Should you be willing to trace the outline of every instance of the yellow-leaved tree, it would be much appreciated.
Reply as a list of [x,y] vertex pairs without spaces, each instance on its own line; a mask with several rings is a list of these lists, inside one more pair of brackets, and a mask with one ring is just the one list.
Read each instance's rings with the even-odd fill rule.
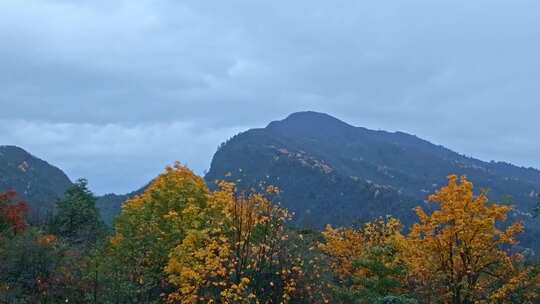
[[514,303],[514,297],[519,297],[519,303],[535,303],[537,295],[532,284],[537,284],[537,278],[530,278],[532,271],[521,264],[521,255],[512,253],[511,248],[517,241],[517,237],[524,229],[521,223],[504,226],[504,222],[512,208],[508,206],[489,203],[486,194],[474,195],[473,186],[465,177],[450,176],[448,185],[429,197],[430,202],[437,204],[435,210],[429,214],[419,207],[415,210],[421,222],[413,225],[403,250],[410,272],[409,282],[416,287],[415,291],[425,303],[450,303],[454,304],[477,303]]
[[206,224],[200,221],[200,210],[207,210],[209,191],[203,179],[181,164],[177,163],[172,166],[167,167],[164,173],[157,177],[142,194],[127,201],[122,208],[122,212],[115,224],[115,232],[107,249],[107,254],[110,258],[108,270],[112,272],[111,277],[116,278],[111,284],[114,288],[112,292],[135,303],[148,303],[160,298],[161,294],[167,291],[168,286],[167,277],[164,271],[170,251],[183,241],[188,232],[194,229],[201,229]]
[[[178,289],[169,295],[169,302],[174,303],[288,303],[293,300],[297,303],[324,303],[326,299],[317,281],[319,276],[318,264],[313,262],[302,246],[302,236],[289,234],[284,224],[289,218],[287,211],[273,204],[263,195],[238,193],[233,184],[221,182],[219,191],[213,193],[209,201],[211,212],[201,213],[206,224],[205,229],[194,229],[189,231],[182,243],[172,251],[166,270],[169,275],[169,280]],[[277,189],[268,187],[269,194],[275,193]]]

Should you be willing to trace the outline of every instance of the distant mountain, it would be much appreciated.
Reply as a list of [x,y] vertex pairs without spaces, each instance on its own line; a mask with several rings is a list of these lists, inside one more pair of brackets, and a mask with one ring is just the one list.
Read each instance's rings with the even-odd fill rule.
[[[57,200],[63,196],[65,191],[72,183],[66,174],[60,169],[36,157],[19,147],[13,146],[0,146],[0,192],[11,190],[16,191],[20,198],[28,202],[31,208],[31,215],[33,219],[38,221],[42,219],[52,211]],[[105,222],[111,223],[116,215],[120,213],[120,209],[123,202],[129,198],[142,192],[142,189],[128,194],[123,195],[109,194],[97,197],[97,205]]]
[[71,185],[71,181],[63,171],[56,167],[30,154],[21,148],[14,146],[0,146],[0,192],[11,190],[15,190],[21,198],[25,200],[29,203],[34,216],[42,216],[53,207],[56,200],[63,195],[64,191]]
[[272,122],[265,128],[249,130],[235,136],[222,145],[215,154],[210,169],[205,178],[210,183],[222,179],[236,182],[243,189],[256,188],[262,183],[278,186],[282,191],[280,199],[282,204],[296,214],[295,221],[296,225],[320,228],[327,224],[345,225],[389,214],[397,216],[408,223],[416,219],[412,209],[416,206],[425,204],[427,196],[445,184],[448,174],[466,175],[475,185],[477,189],[489,189],[489,198],[499,201],[513,202],[517,206],[516,215],[530,222],[530,212],[537,200],[537,194],[540,190],[540,171],[530,168],[522,168],[507,163],[483,161],[465,156],[407,133],[378,131],[352,126],[329,115],[313,112],[301,112],[292,114],[284,120]]
[[[540,250],[540,222],[531,218],[530,212],[535,205],[540,188],[540,171],[532,168],[524,168],[501,162],[486,162],[465,156],[406,133],[378,131],[352,126],[329,115],[313,112],[301,112],[292,114],[284,120],[272,122],[265,128],[248,130],[235,136],[221,145],[213,158],[210,169],[205,178],[211,186],[217,180],[227,180],[236,182],[240,189],[261,188],[262,184],[278,186],[282,191],[278,201],[294,213],[294,224],[302,227],[321,228],[326,224],[339,225],[348,225],[390,214],[398,217],[408,224],[416,219],[412,208],[419,205],[429,208],[425,201],[428,195],[445,184],[448,174],[467,175],[478,189],[488,189],[491,200],[513,203],[516,207],[513,217],[526,222],[528,231],[523,243]],[[46,214],[72,183],[60,169],[37,158],[20,148],[12,146],[0,146],[0,191],[12,189],[29,202],[33,210],[39,214]],[[125,195],[110,194],[98,197],[97,205],[105,221],[110,224],[119,212],[124,201],[143,192],[144,188]]]
[[101,217],[106,224],[110,225],[113,223],[116,216],[120,214],[123,203],[129,199],[135,196],[143,193],[147,186],[145,186],[138,190],[131,192],[127,194],[107,194],[97,197],[96,207],[100,210]]

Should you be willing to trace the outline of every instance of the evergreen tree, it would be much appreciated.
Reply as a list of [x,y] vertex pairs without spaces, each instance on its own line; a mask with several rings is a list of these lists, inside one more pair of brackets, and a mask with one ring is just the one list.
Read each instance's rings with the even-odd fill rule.
[[87,180],[83,179],[79,179],[70,187],[66,191],[63,199],[59,200],[56,205],[56,212],[52,224],[52,232],[65,240],[70,244],[85,247],[95,245],[97,241],[105,235],[106,228],[100,217],[98,209],[96,207],[96,199],[92,192],[87,188]]

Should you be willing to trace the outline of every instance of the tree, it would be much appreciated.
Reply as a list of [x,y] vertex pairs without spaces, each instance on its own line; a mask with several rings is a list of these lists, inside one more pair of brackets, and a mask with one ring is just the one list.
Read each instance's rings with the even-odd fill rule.
[[429,197],[430,202],[437,204],[437,210],[428,215],[420,206],[415,210],[421,222],[413,225],[404,248],[407,263],[411,270],[410,280],[416,285],[416,290],[427,303],[437,302],[458,304],[473,303],[507,303],[510,294],[526,288],[530,282],[528,270],[521,270],[516,266],[520,261],[520,255],[511,253],[509,248],[517,242],[517,237],[523,230],[523,225],[519,223],[511,224],[505,230],[498,229],[506,219],[510,206],[489,203],[486,194],[474,195],[472,183],[464,177],[450,176],[448,185]]
[[330,266],[336,276],[336,281],[334,289],[338,299],[344,303],[415,303],[406,296],[405,281],[407,271],[399,251],[399,244],[404,241],[400,231],[402,226],[398,219],[389,217],[385,218],[380,218],[372,222],[368,222],[359,229],[347,228],[335,229],[328,226],[323,234],[326,240],[321,246],[322,250],[330,258]]
[[82,303],[77,301],[83,299],[80,286],[80,278],[77,274],[80,270],[77,256],[71,254],[68,247],[53,235],[43,233],[33,227],[0,243],[0,286],[5,287],[0,289],[0,303],[63,303],[67,299],[72,303]]
[[126,202],[118,219],[115,224],[115,232],[105,250],[111,258],[112,266],[109,275],[120,288],[114,292],[129,302],[144,303],[149,303],[158,301],[162,295],[168,291],[169,286],[164,268],[167,264],[169,255],[172,249],[182,242],[190,229],[197,229],[205,223],[198,220],[198,214],[207,207],[209,191],[203,179],[197,176],[187,168],[178,163],[166,168],[165,172],[155,179],[142,195],[132,198]]
[[65,248],[54,235],[44,234],[39,229],[29,226],[27,222],[28,206],[25,202],[19,201],[15,192],[0,193],[0,303],[45,303],[49,301],[62,301],[68,296],[70,287],[63,278],[74,277],[70,271],[77,266],[72,260],[65,259]]
[[[532,210],[533,217],[536,218],[540,215],[540,201],[537,201],[536,205],[535,206]],[[540,199],[540,193],[538,196],[537,194],[537,199]]]
[[56,213],[53,219],[51,231],[58,236],[64,239],[70,244],[85,247],[94,246],[99,239],[104,236],[106,227],[101,220],[98,209],[96,207],[96,199],[87,186],[87,181],[84,179],[79,179],[71,186],[66,191],[63,198],[56,203]]
[[58,284],[48,284],[52,287],[49,293],[62,295],[64,300],[72,302],[84,302],[88,299],[93,299],[92,303],[96,303],[96,293],[99,288],[99,273],[95,263],[99,260],[93,259],[93,255],[104,240],[107,233],[107,228],[101,220],[99,212],[96,206],[96,198],[88,188],[88,182],[84,179],[79,179],[65,191],[64,197],[57,202],[54,216],[49,226],[49,232],[52,233],[51,237],[57,238],[56,245],[50,248],[56,248],[56,265],[53,269],[52,278]]
[[[200,221],[206,223],[198,229],[191,229],[183,241],[171,254],[167,269],[170,282],[178,289],[168,296],[171,303],[322,303],[327,299],[321,291],[320,269],[308,255],[303,255],[308,249],[301,249],[303,236],[299,235],[292,236],[286,228],[285,223],[289,218],[287,211],[274,205],[263,195],[256,193],[238,193],[234,185],[229,183],[220,183],[221,190],[212,194],[207,209],[199,211]],[[269,186],[268,193],[276,193],[277,189]]]
[[17,194],[13,191],[9,191],[4,193],[0,193],[0,240],[4,237],[12,236],[13,235],[24,231],[28,227],[27,218],[29,210],[28,204],[25,202],[17,200]]

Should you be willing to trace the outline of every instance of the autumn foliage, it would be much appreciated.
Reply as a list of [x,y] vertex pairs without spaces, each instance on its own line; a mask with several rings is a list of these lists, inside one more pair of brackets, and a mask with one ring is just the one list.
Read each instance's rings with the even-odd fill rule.
[[474,195],[472,183],[464,177],[449,176],[449,184],[428,198],[435,206],[435,211],[428,213],[418,206],[416,210],[420,222],[412,226],[408,235],[401,235],[399,222],[395,219],[379,220],[366,224],[361,230],[328,228],[324,233],[326,241],[321,247],[331,258],[331,264],[338,281],[339,290],[349,289],[349,300],[345,303],[353,303],[351,295],[360,303],[375,303],[389,297],[400,297],[405,304],[413,298],[419,303],[450,303],[454,304],[477,303],[535,303],[538,299],[538,274],[534,268],[526,266],[521,255],[512,251],[512,245],[517,244],[517,238],[524,228],[520,222],[509,225],[504,223],[512,207],[490,203],[485,194]]
[[220,183],[217,191],[210,191],[202,179],[180,164],[175,164],[159,176],[144,194],[127,202],[116,226],[116,233],[109,242],[118,265],[130,265],[121,272],[126,282],[131,282],[131,297],[142,303],[157,296],[164,302],[175,303],[458,303],[533,303],[537,300],[538,276],[535,269],[525,264],[521,255],[511,250],[523,228],[520,223],[508,225],[504,223],[512,207],[489,203],[486,194],[475,195],[472,184],[465,178],[450,177],[448,185],[429,198],[434,205],[434,212],[428,213],[419,207],[416,211],[420,221],[403,234],[401,221],[391,217],[377,219],[358,228],[327,228],[319,238],[304,239],[304,234],[286,227],[291,214],[271,201],[280,191],[270,186],[265,193],[239,192],[233,183]]
[[17,201],[17,195],[14,191],[10,191],[5,193],[0,193],[0,239],[2,234],[9,233],[13,233],[17,234],[25,230],[28,226],[27,222],[26,217],[29,211],[29,207],[27,203],[22,201]]
[[323,233],[325,240],[320,246],[324,253],[329,256],[329,263],[335,275],[334,290],[341,302],[348,303],[373,303],[384,302],[386,298],[391,296],[399,298],[407,304],[407,290],[404,283],[406,279],[406,267],[405,262],[400,254],[399,249],[405,240],[401,233],[402,225],[398,219],[389,217],[387,218],[380,218],[365,224],[360,229],[348,228],[342,228],[336,229],[329,226]]
[[308,246],[298,234],[291,235],[285,223],[290,217],[286,210],[275,205],[266,197],[278,193],[277,189],[269,187],[265,195],[254,193],[239,193],[233,184],[221,183],[218,191],[210,192],[202,179],[180,164],[174,164],[158,177],[143,194],[126,202],[107,249],[114,265],[118,265],[118,269],[111,274],[124,283],[123,296],[135,302],[144,302],[157,296],[163,300],[172,303],[287,303],[294,299],[303,299],[312,303],[326,300],[315,280],[318,266],[305,260],[310,256],[301,254],[302,248]]
[[524,298],[519,299],[525,303],[532,303],[538,295],[526,291],[535,280],[529,280],[530,269],[520,267],[521,255],[512,252],[512,245],[517,244],[517,237],[525,229],[521,223],[515,223],[507,226],[503,224],[512,208],[508,206],[490,203],[484,192],[475,197],[472,184],[464,177],[450,176],[448,185],[440,190],[428,199],[437,206],[437,210],[428,215],[420,206],[416,210],[420,222],[413,226],[403,249],[405,258],[414,276],[410,280],[422,297],[448,303],[511,303],[512,295],[525,290]]
[[114,284],[123,285],[123,297],[137,303],[148,301],[152,298],[159,297],[168,284],[167,275],[163,270],[167,264],[170,252],[185,239],[189,231],[201,229],[205,222],[200,220],[202,215],[208,208],[209,191],[203,179],[195,175],[187,168],[178,164],[170,167],[153,182],[143,194],[127,201],[123,207],[122,213],[115,223],[115,233],[110,240],[107,250],[112,260],[115,280]]
[[[209,200],[207,213],[200,212],[200,221],[205,223],[204,228],[190,231],[182,243],[173,250],[166,270],[169,274],[169,280],[179,289],[170,295],[168,301],[175,303],[287,303],[294,300],[312,303],[323,302],[327,299],[312,278],[317,277],[320,270],[308,265],[309,257],[301,255],[298,249],[303,238],[290,234],[285,224],[290,217],[286,210],[274,205],[264,195],[238,193],[233,185],[228,183],[220,183],[220,190],[212,194]],[[270,187],[266,190],[268,195],[276,193],[277,189]]]
[[215,191],[210,190],[205,181],[183,165],[177,163],[169,167],[148,186],[144,193],[126,201],[111,233],[106,234],[95,205],[95,199],[83,179],[75,184],[57,204],[58,209],[49,226],[29,227],[26,221],[27,207],[12,193],[0,194],[0,303],[227,303],[345,303],[406,304],[539,303],[540,269],[525,259],[516,246],[524,225],[506,222],[513,207],[490,202],[485,193],[475,193],[472,183],[464,177],[449,176],[448,185],[429,197],[430,205],[416,208],[418,222],[408,227],[392,216],[383,217],[352,227],[328,227],[323,231],[301,230],[288,225],[293,215],[279,205],[280,189],[270,186],[263,191],[241,191],[232,183],[219,182]]

